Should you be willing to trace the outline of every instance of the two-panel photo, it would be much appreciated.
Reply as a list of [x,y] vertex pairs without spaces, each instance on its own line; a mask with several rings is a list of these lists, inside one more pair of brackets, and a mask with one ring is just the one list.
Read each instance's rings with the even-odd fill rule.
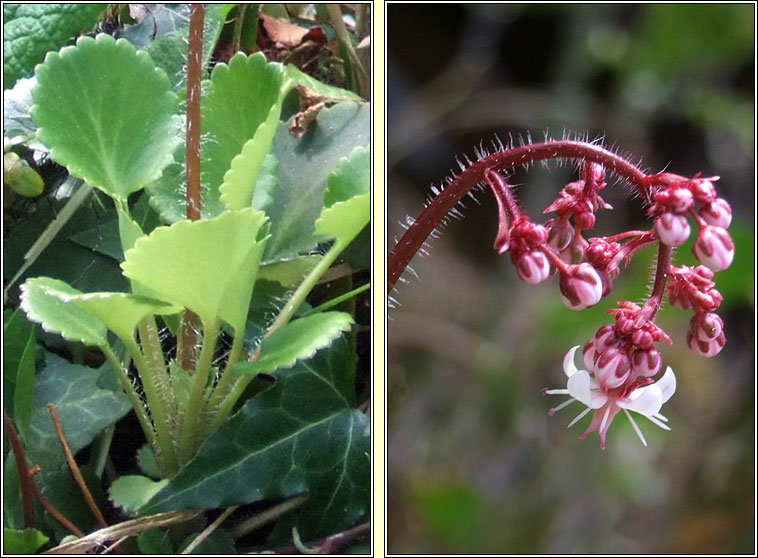
[[755,260],[755,4],[593,4],[360,2],[349,4],[183,4],[3,3],[4,212],[3,247],[3,555],[68,554],[175,555],[303,554],[393,556],[484,555],[756,555]]

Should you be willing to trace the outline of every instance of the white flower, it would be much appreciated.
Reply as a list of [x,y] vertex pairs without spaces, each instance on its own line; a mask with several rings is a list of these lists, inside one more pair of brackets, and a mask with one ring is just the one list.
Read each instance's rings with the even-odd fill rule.
[[580,439],[597,430],[601,440],[601,448],[604,449],[606,433],[613,419],[618,412],[623,410],[643,444],[647,446],[645,439],[629,411],[637,412],[658,426],[666,430],[671,430],[665,423],[669,420],[659,412],[663,404],[670,399],[676,388],[675,374],[669,365],[662,377],[655,383],[646,385],[642,382],[650,381],[645,378],[634,379],[617,388],[604,390],[590,372],[578,369],[574,363],[574,356],[579,346],[575,346],[564,357],[564,370],[568,378],[567,389],[544,390],[548,394],[559,394],[570,395],[571,399],[550,410],[551,415],[574,401],[578,401],[588,407],[567,426],[570,427],[592,410],[596,411],[591,423]]

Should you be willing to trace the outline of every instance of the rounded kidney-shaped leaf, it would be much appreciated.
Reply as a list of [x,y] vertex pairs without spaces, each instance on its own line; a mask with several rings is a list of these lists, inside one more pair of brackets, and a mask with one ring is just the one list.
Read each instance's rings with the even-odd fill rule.
[[69,172],[114,197],[122,199],[159,177],[164,168],[172,161],[172,154],[179,141],[180,119],[176,116],[177,98],[170,90],[168,78],[162,70],[157,69],[146,52],[138,52],[125,40],[116,40],[108,35],[98,35],[95,39],[84,37],[78,40],[76,46],[66,47],[57,53],[48,53],[44,63],[36,68],[37,85],[33,92],[32,116],[37,126],[39,140],[50,149],[53,159],[68,168]]

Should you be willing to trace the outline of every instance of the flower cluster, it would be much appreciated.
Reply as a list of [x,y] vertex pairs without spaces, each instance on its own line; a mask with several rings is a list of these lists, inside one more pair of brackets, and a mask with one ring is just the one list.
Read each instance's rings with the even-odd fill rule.
[[[671,338],[653,322],[665,296],[676,307],[694,311],[686,341],[691,349],[702,356],[713,357],[723,348],[725,341],[723,320],[714,312],[721,303],[721,294],[714,288],[713,273],[728,268],[734,258],[734,246],[727,231],[732,215],[729,204],[717,196],[713,183],[719,178],[687,178],[668,173],[645,176],[637,186],[644,199],[650,202],[648,214],[655,222],[649,231],[626,231],[610,237],[583,238],[582,233],[594,229],[596,212],[600,209],[613,209],[597,193],[606,186],[603,165],[587,161],[582,168],[581,179],[567,185],[545,212],[556,215],[543,224],[535,223],[521,212],[504,177],[492,168],[485,171],[484,178],[496,197],[500,218],[495,247],[501,255],[507,250],[520,278],[530,284],[539,284],[557,272],[562,301],[573,311],[592,307],[610,293],[620,270],[640,248],[657,243],[659,247],[653,289],[649,299],[640,305],[624,300],[608,313],[614,316],[614,323],[602,326],[584,346],[582,353],[585,369],[579,371],[574,364],[575,347],[566,356],[564,367],[568,380],[567,389],[545,390],[548,394],[570,394],[571,400],[551,410],[551,414],[572,401],[579,401],[588,407],[571,425],[591,410],[595,411],[590,425],[581,438],[596,430],[604,447],[608,428],[616,414],[624,410],[644,445],[646,441],[628,411],[636,411],[667,430],[660,408],[674,393],[676,381],[670,366],[657,382],[653,379],[662,370],[662,355],[654,345],[663,340],[671,345]],[[686,242],[691,232],[689,219],[694,220],[699,232],[691,250],[702,265],[675,267],[671,265],[672,249]]]
[[727,230],[732,220],[732,209],[725,200],[717,197],[713,183],[719,177],[688,179],[668,173],[647,176],[649,182],[663,187],[654,194],[654,202],[648,210],[648,214],[655,217],[655,231],[661,242],[670,246],[681,246],[690,237],[690,227],[687,217],[688,215],[694,219],[699,229],[692,251],[699,261],[714,271],[718,271],[728,268],[734,256],[734,246]]

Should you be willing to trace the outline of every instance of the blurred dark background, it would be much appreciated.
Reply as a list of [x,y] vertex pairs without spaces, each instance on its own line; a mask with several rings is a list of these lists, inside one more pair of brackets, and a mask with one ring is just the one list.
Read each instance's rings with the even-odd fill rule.
[[[530,133],[535,142],[568,131],[600,136],[649,170],[722,177],[716,188],[734,207],[735,263],[715,277],[725,300],[718,312],[725,321],[727,344],[717,358],[702,359],[687,348],[685,337],[691,313],[665,305],[658,321],[675,343],[659,348],[678,376],[677,392],[662,410],[673,430],[667,433],[635,414],[649,446],[643,447],[625,417],[618,416],[609,430],[607,449],[601,452],[596,433],[578,441],[590,417],[565,430],[582,408],[577,402],[549,418],[547,411],[567,397],[540,395],[542,387],[566,387],[561,362],[568,348],[582,344],[611,318],[603,313],[618,300],[642,301],[648,289],[652,249],[641,251],[616,282],[614,292],[592,309],[574,313],[562,305],[555,277],[534,288],[520,281],[507,258],[491,250],[497,227],[495,201],[479,193],[480,206],[469,199],[463,221],[453,220],[427,256],[411,262],[419,278],[407,273],[394,296],[401,306],[388,310],[387,536],[389,553],[755,553],[755,213],[755,6],[750,4],[476,5],[388,4],[387,13],[388,250],[402,234],[399,220],[420,214],[424,197],[455,167],[455,155],[469,154],[480,141]],[[526,173],[519,169],[513,180],[525,211],[537,219],[566,183],[576,179],[572,168],[536,167]],[[596,236],[650,226],[639,203],[621,186],[602,193],[616,210],[597,214]],[[676,264],[695,264],[689,242],[676,253]]]

